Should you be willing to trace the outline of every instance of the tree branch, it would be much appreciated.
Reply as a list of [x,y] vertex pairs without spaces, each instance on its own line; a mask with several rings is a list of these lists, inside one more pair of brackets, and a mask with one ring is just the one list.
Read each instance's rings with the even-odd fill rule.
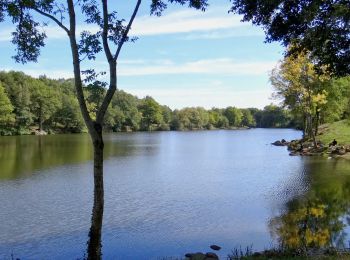
[[105,114],[112,99],[116,90],[117,82],[116,63],[116,62],[117,61],[113,60],[109,63],[110,73],[110,82],[109,87],[101,105],[96,115],[96,122],[102,124]]
[[62,22],[61,22],[55,17],[54,16],[44,12],[39,9],[35,7],[32,8],[32,9],[42,15],[51,19],[52,20],[60,27],[69,35],[69,31],[67,27],[62,24]]
[[120,42],[117,49],[116,54],[115,52],[114,60],[117,60],[120,53],[122,47],[126,39],[132,24],[135,18],[142,0],[138,0],[133,13],[128,24]]
[[108,11],[107,0],[102,0],[103,10],[103,28],[102,37],[103,45],[107,60],[108,60],[108,62],[112,61],[113,57],[111,53],[110,48],[108,42]]
[[103,33],[102,35],[105,53],[109,63],[110,73],[110,82],[108,90],[100,108],[99,109],[96,116],[96,122],[102,124],[106,112],[116,90],[117,81],[116,64],[119,54],[124,43],[127,37],[128,33],[135,18],[142,0],[138,0],[135,7],[132,15],[124,33],[120,42],[117,49],[116,53],[114,57],[111,54],[110,49],[108,45],[108,15],[107,0],[102,0],[103,8],[103,16],[104,20],[103,29]]
[[80,108],[86,125],[89,131],[93,138],[97,138],[97,134],[92,120],[87,109],[83,89],[81,77],[81,72],[79,54],[78,46],[76,40],[76,20],[73,0],[67,0],[70,21],[70,25],[69,36],[72,54],[74,72],[74,76],[76,93]]

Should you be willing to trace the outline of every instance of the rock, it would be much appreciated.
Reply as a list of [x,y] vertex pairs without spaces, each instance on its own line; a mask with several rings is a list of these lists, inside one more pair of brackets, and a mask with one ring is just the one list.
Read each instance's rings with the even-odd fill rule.
[[209,260],[219,259],[219,258],[215,253],[209,252],[207,253],[206,254],[206,258],[204,259]]
[[222,248],[220,246],[216,245],[211,245],[210,248],[216,251],[218,251]]
[[209,252],[205,254],[200,252],[196,253],[188,253],[185,255],[186,259],[191,260],[218,260],[219,258],[215,253]]
[[48,133],[43,130],[35,130],[31,133],[34,135],[41,136],[48,135],[46,134]]
[[202,253],[198,252],[199,253],[195,253],[185,254],[188,255],[192,255],[188,258],[191,260],[206,260],[206,255]]
[[346,150],[344,149],[339,149],[337,152],[338,155],[345,155],[346,154]]
[[284,146],[284,144],[280,141],[278,140],[273,143],[272,144],[272,145],[279,146]]

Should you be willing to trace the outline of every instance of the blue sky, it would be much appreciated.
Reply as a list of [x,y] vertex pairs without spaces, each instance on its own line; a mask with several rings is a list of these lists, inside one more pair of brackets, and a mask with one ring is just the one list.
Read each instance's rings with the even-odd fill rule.
[[[228,1],[218,0],[208,8],[206,12],[202,12],[175,5],[170,5],[162,17],[149,16],[149,1],[144,1],[132,28],[131,34],[140,38],[134,43],[128,43],[124,45],[118,64],[118,88],[140,97],[150,95],[162,104],[169,105],[172,109],[190,106],[201,106],[207,108],[232,106],[243,107],[255,107],[262,108],[271,102],[272,88],[268,80],[268,74],[283,55],[283,49],[278,43],[264,44],[264,34],[261,28],[254,27],[248,23],[242,23],[239,16],[227,12],[230,6]],[[15,63],[11,58],[14,53],[14,47],[10,42],[11,23],[7,22],[0,24],[0,70],[17,70],[22,71],[33,76],[46,75],[51,78],[65,78],[72,77],[72,65],[67,35],[52,23],[45,29],[48,39],[39,59],[38,63],[32,63],[23,65]],[[118,1],[113,2],[120,15],[126,18],[132,11],[131,1]],[[106,62],[101,54],[94,63],[89,62],[82,65],[87,68],[94,67],[101,71],[106,70]],[[88,29],[86,25],[81,25],[77,28],[81,30]]]

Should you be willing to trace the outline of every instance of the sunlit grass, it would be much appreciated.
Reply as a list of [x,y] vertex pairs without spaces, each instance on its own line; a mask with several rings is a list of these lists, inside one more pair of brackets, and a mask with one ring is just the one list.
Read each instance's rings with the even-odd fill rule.
[[325,144],[329,144],[331,142],[335,139],[337,140],[338,144],[343,145],[350,145],[350,121],[348,120],[343,120],[334,123],[326,124],[320,126],[319,133],[320,133],[317,137],[318,140]]

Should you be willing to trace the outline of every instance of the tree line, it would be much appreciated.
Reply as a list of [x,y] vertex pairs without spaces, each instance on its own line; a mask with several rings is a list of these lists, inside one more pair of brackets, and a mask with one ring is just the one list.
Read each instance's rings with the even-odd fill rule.
[[[159,104],[155,99],[149,96],[141,99],[136,97],[121,90],[117,90],[113,97],[104,119],[104,127],[106,131],[145,131],[170,130],[228,129],[246,127],[293,127],[295,124],[291,112],[275,105],[268,105],[264,109],[250,108],[242,109],[231,106],[224,108],[214,108],[207,110],[201,107],[190,107],[172,110],[167,106]],[[30,134],[36,131],[45,131],[49,133],[79,133],[87,131],[80,111],[78,102],[75,96],[74,79],[63,79],[55,80],[42,76],[36,79],[21,72],[10,71],[12,72],[0,72],[0,135],[15,135]],[[105,87],[93,85],[86,85],[83,90],[86,97],[86,104],[91,117],[95,119],[97,110],[101,103],[106,91]]]

